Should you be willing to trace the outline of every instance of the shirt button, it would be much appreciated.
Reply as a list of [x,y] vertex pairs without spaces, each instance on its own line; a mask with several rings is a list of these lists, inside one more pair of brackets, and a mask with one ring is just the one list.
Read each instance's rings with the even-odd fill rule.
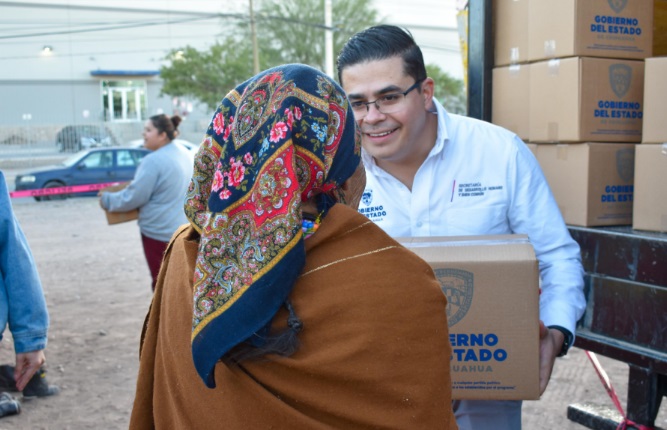
[[423,224],[421,221],[418,221],[416,224],[417,227],[420,228],[424,225]]

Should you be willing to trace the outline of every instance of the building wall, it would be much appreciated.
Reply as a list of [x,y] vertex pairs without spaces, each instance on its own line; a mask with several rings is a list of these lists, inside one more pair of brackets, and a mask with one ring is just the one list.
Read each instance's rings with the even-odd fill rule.
[[[104,118],[99,77],[92,76],[91,72],[103,70],[134,71],[158,71],[168,51],[187,46],[202,50],[208,49],[225,28],[230,29],[240,21],[232,16],[237,13],[248,14],[247,0],[190,0],[183,2],[172,0],[117,0],[113,2],[82,0],[33,0],[0,4],[0,33],[3,37],[0,41],[0,143],[16,130],[28,127],[43,127],[30,136],[49,136],[53,134],[48,130],[70,124],[102,122]],[[454,0],[419,0],[420,8],[398,2],[382,2],[378,0],[376,6],[382,16],[390,15],[388,21],[411,27],[424,52],[427,62],[437,62],[436,54],[450,55],[439,65],[455,64],[457,71],[461,60],[455,56],[458,47],[456,33],[442,13],[453,8]],[[159,76],[147,77],[146,116],[162,113],[185,115],[185,120],[180,127],[182,139],[200,141],[213,112],[193,101],[172,99],[160,95],[161,82]],[[114,129],[119,129],[119,141],[141,137],[142,121],[131,123],[114,123]],[[43,51],[45,45],[53,48],[49,54]]]

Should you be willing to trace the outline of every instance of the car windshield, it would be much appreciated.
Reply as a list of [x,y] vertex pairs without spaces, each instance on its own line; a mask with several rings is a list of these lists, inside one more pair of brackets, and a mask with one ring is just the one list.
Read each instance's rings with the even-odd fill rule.
[[72,155],[60,163],[62,165],[68,167],[74,166],[76,164],[87,154],[90,152],[88,150],[84,150],[76,153]]

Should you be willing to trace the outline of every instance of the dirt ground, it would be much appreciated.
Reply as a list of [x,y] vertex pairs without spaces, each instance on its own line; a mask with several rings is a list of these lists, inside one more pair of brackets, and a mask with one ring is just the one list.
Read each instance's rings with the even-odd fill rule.
[[[143,256],[137,222],[109,226],[95,198],[73,198],[63,201],[37,202],[31,199],[15,199],[13,206],[33,250],[43,284],[51,319],[47,357],[49,382],[60,385],[62,391],[58,396],[24,401],[22,414],[0,419],[0,430],[17,429],[36,430],[127,429],[133,399],[138,362],[138,344],[142,323],[151,300],[150,277]],[[568,404],[585,402],[613,406],[582,351],[575,348],[569,355],[558,361],[548,390],[540,401],[524,402],[523,428],[531,430],[564,429],[576,430],[584,428],[567,420],[566,411]],[[627,365],[600,357],[624,404],[627,385]],[[0,363],[14,363],[13,346],[7,336],[0,344]],[[663,404],[657,425],[667,428],[667,406]]]

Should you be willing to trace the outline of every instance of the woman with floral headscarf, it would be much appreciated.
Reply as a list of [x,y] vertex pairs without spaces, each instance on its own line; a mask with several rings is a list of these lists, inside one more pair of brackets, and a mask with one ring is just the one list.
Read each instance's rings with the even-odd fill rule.
[[207,429],[359,429],[456,428],[451,409],[450,351],[444,297],[430,267],[355,210],[364,188],[365,178],[353,116],[343,91],[333,80],[310,66],[291,64],[267,70],[240,85],[224,98],[211,122],[198,156],[184,209],[191,223],[177,231],[168,248],[142,335],[139,377],[130,428]]

